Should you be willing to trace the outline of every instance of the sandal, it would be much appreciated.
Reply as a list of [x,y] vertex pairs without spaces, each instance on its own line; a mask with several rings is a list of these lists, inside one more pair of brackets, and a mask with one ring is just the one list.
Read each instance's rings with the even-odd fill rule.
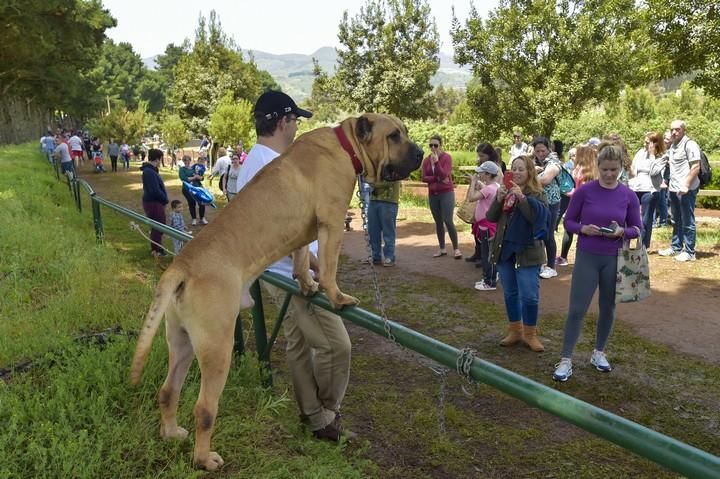
[[454,259],[458,260],[461,259],[462,259],[462,254],[460,250],[458,249],[457,248],[454,252]]
[[443,256],[446,256],[447,254],[447,252],[443,250],[440,250],[434,254],[433,255],[434,259],[435,258]]

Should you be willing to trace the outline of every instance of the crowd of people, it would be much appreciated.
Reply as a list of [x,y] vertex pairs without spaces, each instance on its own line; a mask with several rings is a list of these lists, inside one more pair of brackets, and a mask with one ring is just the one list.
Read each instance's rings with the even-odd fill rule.
[[[465,259],[483,271],[474,288],[479,291],[502,289],[508,328],[498,345],[506,347],[524,344],[536,353],[545,351],[538,329],[541,281],[557,277],[557,266],[567,266],[573,239],[577,238],[562,349],[551,378],[565,382],[573,375],[573,355],[589,306],[597,292],[599,313],[595,343],[589,362],[601,373],[613,370],[605,353],[615,319],[617,253],[625,240],[637,238],[649,249],[656,217],[662,222],[661,204],[669,200],[673,223],[672,242],[658,253],[681,262],[695,261],[695,200],[697,195],[700,149],[687,135],[685,123],[677,119],[666,133],[648,132],[644,137],[644,145],[631,160],[624,141],[616,135],[591,139],[570,149],[565,160],[562,143],[538,135],[525,143],[520,132],[515,132],[507,166],[497,148],[486,142],[476,146],[476,172],[469,177],[468,201],[476,202],[471,232],[475,243],[474,253]],[[283,325],[287,341],[287,358],[301,419],[316,438],[337,441],[352,434],[343,427],[339,411],[349,380],[351,342],[339,316],[292,296]],[[312,116],[284,93],[269,91],[258,97],[254,111],[257,142],[247,154],[241,142],[233,149],[219,147],[217,160],[208,172],[207,157],[210,141],[204,137],[195,162],[185,154],[176,166],[193,226],[207,224],[206,204],[198,200],[191,188],[202,188],[207,173],[209,184],[215,177],[229,202],[266,165],[283,153],[294,140],[300,119]],[[455,195],[452,158],[438,134],[428,138],[429,154],[421,164],[421,180],[427,184],[428,202],[434,223],[438,248],[431,256],[437,261],[451,253],[446,246],[446,233],[450,240],[454,260],[463,258],[454,221]],[[170,198],[159,171],[166,153],[156,148],[138,150],[110,139],[106,149],[114,172],[119,158],[127,170],[130,157],[147,152],[147,161],[142,163],[143,208],[148,218],[166,224],[166,207],[170,205],[170,226],[180,231],[187,231],[182,200]],[[390,267],[396,264],[396,225],[400,195],[400,182],[381,182],[364,188],[362,205],[366,210],[372,264]],[[48,134],[40,140],[49,162],[60,161],[63,171],[73,172],[86,153],[89,160],[104,150],[100,139],[84,137],[81,132]],[[160,231],[152,230],[150,248],[154,256],[166,256]],[[267,269],[292,279],[292,260],[285,258]],[[275,302],[282,303],[286,292],[263,282],[264,289]],[[575,187],[565,192],[558,181],[567,169]],[[310,243],[311,268],[316,272],[318,242]],[[554,239],[561,223],[564,229],[560,253]],[[174,240],[175,254],[182,250],[182,242]]]

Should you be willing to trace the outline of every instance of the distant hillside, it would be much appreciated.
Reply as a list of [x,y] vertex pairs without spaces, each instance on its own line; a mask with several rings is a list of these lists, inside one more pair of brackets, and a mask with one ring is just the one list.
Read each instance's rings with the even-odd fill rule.
[[[292,96],[299,102],[308,97],[311,93],[313,78],[313,68],[312,57],[316,58],[324,71],[330,74],[334,73],[337,61],[337,55],[335,49],[331,47],[322,47],[310,55],[298,54],[273,54],[256,50],[242,50],[246,57],[252,57],[259,68],[268,71],[288,94]],[[446,87],[463,88],[472,76],[469,68],[454,64],[450,55],[440,52],[440,68],[437,74],[431,79],[431,83],[435,86],[442,84]],[[152,69],[156,68],[156,56],[142,59],[147,68]]]

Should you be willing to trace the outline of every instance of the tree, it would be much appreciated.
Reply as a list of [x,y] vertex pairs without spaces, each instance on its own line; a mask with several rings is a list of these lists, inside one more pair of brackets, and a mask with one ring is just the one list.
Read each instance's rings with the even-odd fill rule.
[[477,82],[467,92],[468,102],[478,120],[478,124],[487,131],[489,137],[495,137],[517,125],[528,131],[551,135],[559,118],[569,112],[578,112],[589,102],[614,98],[627,83],[632,86],[644,84],[653,74],[646,68],[652,55],[646,33],[640,29],[642,18],[636,13],[634,0],[500,0],[499,7],[491,13],[487,21],[483,21],[473,7],[463,27],[455,17],[451,33],[455,50],[455,61],[460,64],[471,65]]
[[313,58],[313,72],[314,78],[310,97],[307,99],[304,106],[314,113],[310,121],[317,124],[332,122],[338,119],[341,109],[342,98],[339,93],[340,88],[338,84],[338,80],[336,76],[330,76],[322,70],[317,59]]
[[132,111],[125,108],[115,108],[108,114],[96,118],[89,122],[88,126],[94,135],[105,139],[112,138],[132,144],[141,142],[143,136],[147,128],[147,104],[144,102],[140,102],[137,109]]
[[97,95],[96,103],[104,104],[108,98],[114,104],[132,109],[136,108],[140,99],[140,85],[146,75],[146,69],[139,55],[135,52],[130,44],[123,42],[115,44],[111,39],[107,39],[102,46],[101,53],[93,68],[89,73],[88,80],[94,84]]
[[233,40],[224,33],[215,12],[211,10],[208,22],[201,14],[191,52],[186,55],[182,55],[173,70],[174,82],[170,90],[169,99],[172,106],[190,129],[197,133],[207,133],[210,115],[221,98],[230,90],[235,100],[244,99],[254,102],[261,92],[261,85],[267,82],[267,78],[261,75],[254,63],[244,61],[242,53]]
[[165,113],[163,119],[160,124],[160,128],[163,139],[167,145],[176,148],[183,145],[190,140],[191,136],[184,123],[180,117],[176,114]]
[[239,140],[247,140],[254,128],[253,111],[253,104],[244,99],[235,101],[231,92],[227,92],[210,117],[209,132],[213,139],[214,143],[221,145],[236,145]]
[[83,78],[83,74],[93,65],[99,49],[105,37],[105,30],[116,25],[115,21],[99,0],[5,0],[0,5],[0,16],[3,20],[3,37],[0,49],[0,96],[16,96],[46,107],[64,111],[70,114],[80,116],[87,112],[87,106],[83,99],[92,88]]
[[720,5],[717,1],[699,0],[646,0],[647,7],[644,11],[646,15],[646,21],[653,40],[657,42],[657,50],[672,61],[672,70],[675,75],[685,73],[698,72],[692,83],[704,89],[707,94],[720,98]]
[[452,115],[454,111],[464,100],[465,96],[462,90],[451,88],[446,88],[439,84],[432,93],[434,108],[433,118],[437,121],[443,123],[447,121]]
[[430,18],[430,8],[425,0],[369,0],[357,16],[350,20],[346,11],[343,16],[338,37],[342,46],[338,51],[337,85],[341,96],[358,110],[390,113],[405,118],[420,118],[429,116],[431,110],[430,79],[439,69],[438,44],[438,33],[434,20]]

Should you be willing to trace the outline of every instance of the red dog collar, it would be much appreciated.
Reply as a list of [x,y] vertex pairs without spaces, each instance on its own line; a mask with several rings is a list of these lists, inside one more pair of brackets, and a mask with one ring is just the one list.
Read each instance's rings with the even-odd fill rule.
[[359,175],[363,173],[363,166],[356,154],[351,144],[344,131],[342,130],[341,125],[333,128],[338,139],[343,149],[347,152],[351,159],[355,172]]

